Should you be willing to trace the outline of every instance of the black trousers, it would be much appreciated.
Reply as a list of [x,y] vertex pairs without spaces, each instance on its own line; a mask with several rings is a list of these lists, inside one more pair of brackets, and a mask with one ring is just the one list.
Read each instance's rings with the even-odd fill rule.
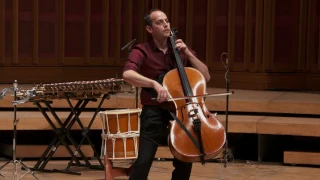
[[[138,159],[134,162],[132,171],[131,171],[129,180],[146,180],[147,178],[158,147],[160,145],[165,144],[168,134],[168,128],[167,128],[169,121],[173,119],[168,111],[168,110],[155,106],[143,106],[141,114],[140,132],[139,147]],[[172,180],[189,180],[192,168],[192,163],[188,163],[182,162],[175,158],[173,161],[174,170],[172,173]]]

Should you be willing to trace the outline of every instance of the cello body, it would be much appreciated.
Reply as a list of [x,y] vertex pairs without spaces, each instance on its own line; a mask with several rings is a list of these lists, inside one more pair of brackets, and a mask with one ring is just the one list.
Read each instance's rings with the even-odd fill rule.
[[[195,162],[200,161],[204,164],[204,160],[211,159],[220,153],[225,143],[226,137],[224,128],[215,115],[211,114],[206,107],[203,98],[191,98],[187,100],[177,100],[173,101],[175,108],[175,115],[198,143],[202,144],[203,148],[203,153],[195,145],[180,124],[175,120],[170,121],[169,127],[170,131],[168,138],[168,144],[171,151],[174,156],[181,161],[186,162]],[[187,93],[195,96],[200,95],[205,95],[206,91],[206,82],[202,74],[196,69],[189,67],[184,67],[184,77],[182,82],[180,72],[182,70],[180,66],[180,69],[173,69],[166,74],[163,80],[163,87],[166,88],[172,98],[189,96],[186,93],[184,81],[186,81],[186,76],[188,82],[189,88],[192,92]],[[194,129],[194,121],[199,119],[201,123],[200,130],[200,137]]]

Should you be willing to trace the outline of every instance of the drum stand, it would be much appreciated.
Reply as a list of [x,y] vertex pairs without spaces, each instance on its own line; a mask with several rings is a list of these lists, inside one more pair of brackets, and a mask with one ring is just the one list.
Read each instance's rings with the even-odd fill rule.
[[[7,162],[2,166],[1,165],[0,170],[10,163],[13,163],[14,165],[13,176],[13,180],[17,180],[22,178],[29,173],[36,179],[38,180],[33,171],[30,170],[21,160],[17,160],[16,157],[16,145],[17,129],[16,127],[19,120],[17,120],[16,115],[17,108],[16,106],[17,96],[16,98],[17,92],[18,91],[19,91],[17,80],[15,80],[11,89],[13,92],[14,90],[14,101],[12,102],[14,106],[14,119],[13,123],[14,127],[13,134],[13,148],[12,155],[13,159]],[[20,177],[18,177],[17,166],[17,164],[20,164],[27,172]],[[5,93],[4,90],[0,96],[1,96],[0,99],[2,99],[2,95],[3,97]],[[5,177],[4,175],[0,173],[0,176]]]

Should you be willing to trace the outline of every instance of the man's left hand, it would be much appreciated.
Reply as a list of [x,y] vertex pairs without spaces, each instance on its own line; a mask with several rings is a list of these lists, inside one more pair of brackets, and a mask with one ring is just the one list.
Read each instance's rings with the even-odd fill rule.
[[189,50],[186,45],[181,39],[177,39],[175,42],[176,48],[179,52],[187,56],[190,56],[188,55],[192,54]]

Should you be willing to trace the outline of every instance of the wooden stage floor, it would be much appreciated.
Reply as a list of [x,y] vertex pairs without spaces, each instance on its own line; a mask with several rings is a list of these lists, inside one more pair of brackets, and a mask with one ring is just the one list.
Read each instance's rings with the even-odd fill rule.
[[[272,164],[260,164],[253,162],[238,162],[236,163],[230,162],[226,168],[225,168],[223,163],[208,162],[203,166],[199,163],[194,164],[192,172],[191,180],[312,180],[320,178],[320,168],[316,167],[305,167],[287,166]],[[69,180],[73,179],[82,180],[104,180],[104,171],[100,170],[94,170],[84,167],[72,167],[71,171],[81,172],[81,175],[73,175],[61,173],[35,172],[36,177],[40,179],[52,180],[59,179]],[[173,169],[171,161],[154,161],[149,176],[149,180],[162,180],[171,179],[171,173]],[[9,163],[0,173],[6,177],[2,179],[12,179],[13,168],[13,164]],[[48,168],[63,168],[67,166],[67,161],[51,161],[48,166]],[[35,162],[33,161],[23,161],[28,167],[32,167]],[[31,180],[36,178],[28,174],[21,179]],[[18,165],[19,178],[25,171],[20,170],[21,165]],[[128,177],[118,177],[114,179],[128,179]],[[0,161],[1,165],[7,161]]]

